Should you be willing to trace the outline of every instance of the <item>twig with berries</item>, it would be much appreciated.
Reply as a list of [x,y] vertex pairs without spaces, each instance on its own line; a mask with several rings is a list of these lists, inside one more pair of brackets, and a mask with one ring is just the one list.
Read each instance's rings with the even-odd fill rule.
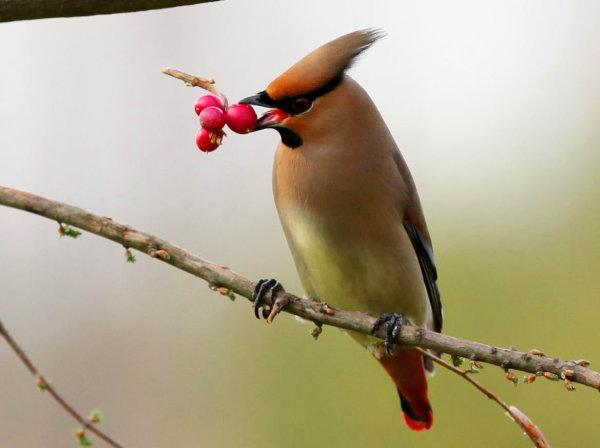
[[226,124],[234,133],[245,134],[255,130],[258,121],[256,113],[250,104],[237,104],[229,105],[227,97],[217,88],[214,79],[195,76],[172,68],[164,68],[163,73],[185,82],[188,86],[199,87],[213,94],[211,95],[203,95],[196,101],[194,109],[199,118],[201,127],[196,136],[196,144],[201,151],[206,153],[214,151],[221,145],[226,134],[223,129]]
[[100,411],[93,411],[87,419],[82,416],[74,407],[70,405],[62,395],[55,389],[53,385],[46,380],[37,368],[11,335],[8,332],[0,321],[0,336],[2,336],[9,346],[25,366],[35,379],[35,383],[39,390],[47,393],[70,415],[79,423],[83,426],[74,433],[81,446],[89,446],[92,444],[86,433],[88,431],[96,435],[110,446],[116,448],[124,448],[111,437],[101,430],[96,425],[102,420],[102,415]]

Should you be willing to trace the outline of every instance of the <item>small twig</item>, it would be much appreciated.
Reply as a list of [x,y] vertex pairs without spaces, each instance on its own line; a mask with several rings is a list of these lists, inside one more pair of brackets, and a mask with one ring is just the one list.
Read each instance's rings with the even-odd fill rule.
[[420,348],[415,349],[431,359],[436,363],[455,373],[470,383],[486,396],[498,404],[525,432],[537,448],[550,448],[550,445],[544,435],[538,427],[534,425],[528,417],[514,406],[510,406],[484,386],[475,380],[474,380],[469,371],[465,371],[460,369],[427,351]]
[[33,376],[39,389],[50,394],[53,399],[69,414],[78,422],[82,425],[82,430],[78,431],[76,434],[79,439],[86,436],[83,431],[87,429],[111,446],[115,448],[124,448],[101,430],[97,428],[94,424],[99,422],[99,418],[93,413],[89,419],[84,418],[81,414],[74,409],[40,373],[31,360],[8,332],[0,321],[0,334],[5,340],[9,346]]
[[204,78],[189,74],[176,69],[168,68],[169,67],[162,69],[162,73],[183,81],[189,86],[202,88],[219,97],[223,102],[226,109],[228,105],[228,101],[226,96],[216,87],[215,80],[212,78]]

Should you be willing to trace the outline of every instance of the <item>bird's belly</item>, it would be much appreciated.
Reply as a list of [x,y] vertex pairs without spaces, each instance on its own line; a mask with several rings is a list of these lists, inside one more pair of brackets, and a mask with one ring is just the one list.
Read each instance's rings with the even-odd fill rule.
[[368,312],[374,315],[394,312],[403,314],[417,325],[423,325],[427,317],[428,301],[419,265],[410,240],[401,224],[390,232],[397,232],[391,240],[394,244],[378,244],[378,237],[362,238],[351,238],[343,231],[336,232],[335,227],[322,225],[316,217],[308,215],[306,210],[287,213],[284,223],[286,234],[304,289],[308,295],[338,308]]

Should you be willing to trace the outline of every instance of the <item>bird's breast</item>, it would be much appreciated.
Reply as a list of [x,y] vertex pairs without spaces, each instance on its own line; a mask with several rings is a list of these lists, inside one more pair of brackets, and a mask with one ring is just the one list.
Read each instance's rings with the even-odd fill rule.
[[379,177],[363,171],[361,179],[348,165],[342,174],[335,165],[311,166],[312,161],[299,155],[287,153],[283,161],[278,153],[274,174],[274,189],[277,208],[294,260],[306,293],[335,307],[369,312],[375,315],[391,312],[403,313],[418,325],[422,324],[426,316],[426,294],[417,258],[402,223],[402,217],[394,203],[401,198],[386,190],[386,185],[376,183]]

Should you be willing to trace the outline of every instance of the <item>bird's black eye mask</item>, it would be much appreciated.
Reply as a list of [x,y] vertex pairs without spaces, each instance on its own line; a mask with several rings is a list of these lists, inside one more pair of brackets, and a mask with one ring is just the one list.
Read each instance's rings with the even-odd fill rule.
[[315,90],[301,95],[274,100],[270,97],[266,91],[260,92],[257,96],[258,101],[267,107],[278,108],[293,116],[302,114],[310,110],[312,107],[316,99],[335,89],[339,85],[343,78],[343,72],[322,86]]
[[311,92],[305,94],[274,100],[265,90],[253,96],[246,98],[240,102],[264,107],[273,108],[274,110],[266,113],[259,119],[257,129],[272,128],[279,132],[283,144],[293,149],[300,147],[303,143],[302,138],[295,132],[278,124],[282,120],[275,111],[282,111],[290,116],[297,116],[307,112],[312,108],[316,99],[335,89],[339,85],[343,78],[343,72],[319,88]]

